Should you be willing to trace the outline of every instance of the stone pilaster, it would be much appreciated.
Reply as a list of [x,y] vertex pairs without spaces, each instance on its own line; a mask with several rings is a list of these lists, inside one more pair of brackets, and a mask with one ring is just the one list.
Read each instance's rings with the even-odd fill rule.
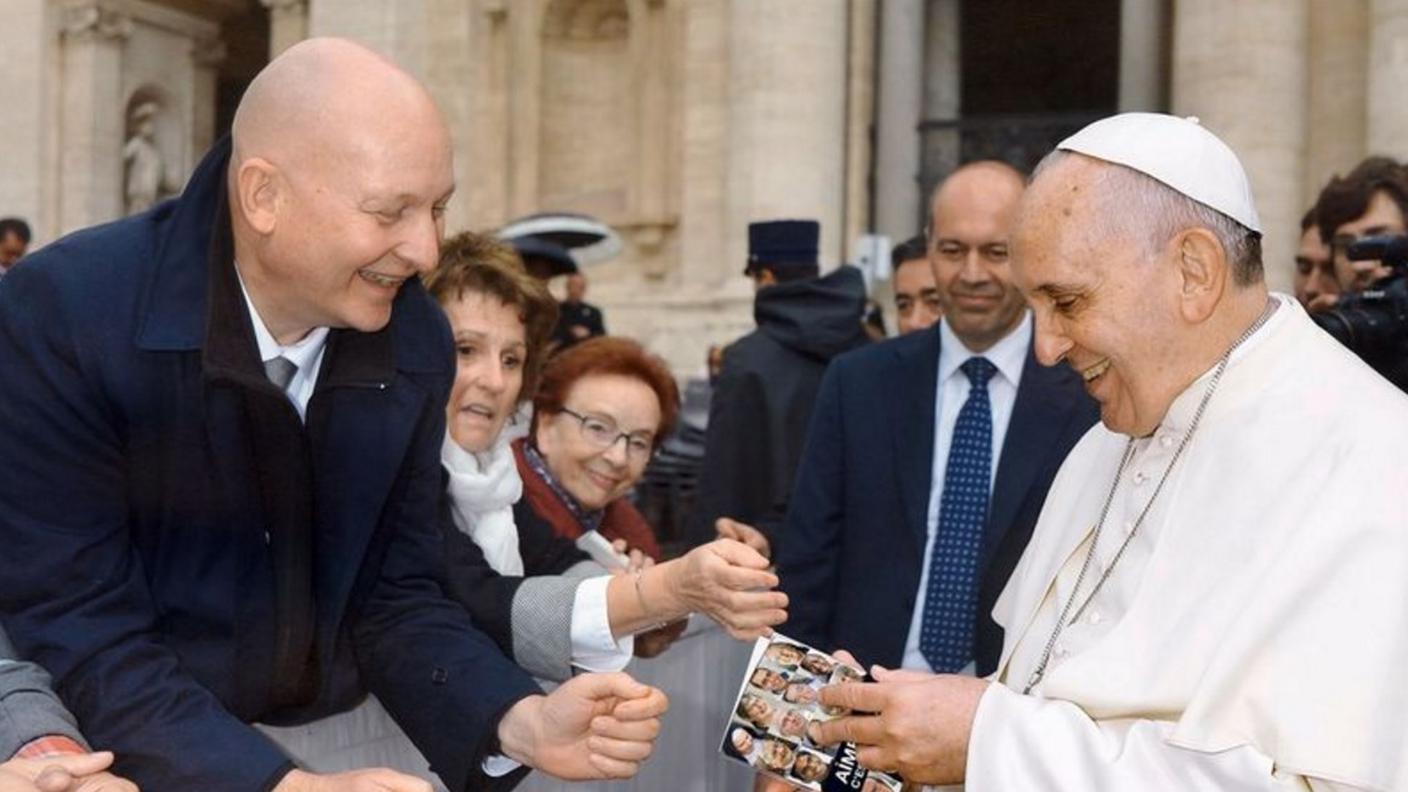
[[1240,0],[1234,4],[1215,0],[1181,0],[1176,5],[1173,63],[1172,108],[1177,114],[1197,116],[1237,152],[1251,180],[1264,231],[1263,251],[1268,283],[1274,289],[1289,290],[1303,201],[1307,132],[1307,98],[1308,0]]
[[1118,106],[1120,111],[1159,111],[1163,109],[1165,100],[1163,73],[1166,0],[1122,0],[1120,12],[1120,56]]
[[309,30],[308,9],[308,0],[259,0],[269,10],[270,28],[270,58],[275,57],[294,44],[308,37]]
[[1408,73],[1408,0],[1370,0],[1367,117],[1367,153],[1389,155],[1400,159],[1408,158],[1408,109],[1404,100],[1404,75]]
[[731,272],[746,256],[746,224],[752,220],[774,218],[812,218],[821,222],[821,260],[826,267],[840,260],[845,187],[847,3],[843,0],[773,0],[767,3],[736,2],[731,5],[730,34],[730,81],[728,211],[726,266]]
[[1308,207],[1332,174],[1346,172],[1365,156],[1369,49],[1368,26],[1369,0],[1310,0],[1309,92],[1307,169],[1303,203]]
[[879,77],[876,101],[875,204],[876,231],[889,237],[894,245],[918,231],[921,201],[919,178],[920,166],[920,140],[918,128],[924,106],[925,0],[883,0],[881,11],[878,62]]
[[114,10],[104,2],[74,2],[64,6],[61,27],[63,74],[61,93],[62,117],[60,158],[59,223],[63,233],[123,215],[122,183],[122,153],[125,125],[121,78],[123,45],[134,29],[131,18]]

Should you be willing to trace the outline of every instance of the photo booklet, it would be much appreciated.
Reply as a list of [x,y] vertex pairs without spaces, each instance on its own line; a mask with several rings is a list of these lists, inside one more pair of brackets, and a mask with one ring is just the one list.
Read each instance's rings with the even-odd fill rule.
[[778,633],[769,638],[758,638],[723,736],[721,751],[727,756],[795,786],[819,792],[900,792],[904,781],[894,774],[869,771],[858,763],[855,745],[848,743],[823,747],[815,740],[817,724],[849,713],[844,709],[824,707],[820,701],[820,689],[834,683],[870,681],[866,672]]

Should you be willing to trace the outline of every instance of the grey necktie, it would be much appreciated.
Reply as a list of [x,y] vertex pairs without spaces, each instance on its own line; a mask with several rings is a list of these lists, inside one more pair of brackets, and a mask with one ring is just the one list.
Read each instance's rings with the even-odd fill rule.
[[284,357],[280,356],[264,363],[266,374],[269,380],[283,391],[287,391],[288,386],[298,369],[296,364]]

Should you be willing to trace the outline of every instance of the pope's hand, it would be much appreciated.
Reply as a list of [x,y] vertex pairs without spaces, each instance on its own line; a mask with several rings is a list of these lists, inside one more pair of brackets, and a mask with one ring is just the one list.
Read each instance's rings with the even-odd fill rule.
[[516,703],[500,722],[499,737],[505,756],[564,780],[621,779],[633,777],[641,764],[651,753],[660,730],[660,718],[669,706],[664,692],[637,682],[624,673],[598,673],[579,675],[545,696],[531,696]]
[[729,539],[719,539],[694,549],[680,559],[677,567],[673,568],[667,582],[672,589],[674,599],[681,601],[692,611],[705,613],[718,622],[735,638],[749,640],[772,633],[771,627],[786,621],[787,595],[769,590],[778,585],[777,576],[767,570],[769,563],[766,557],[740,541]]
[[375,768],[332,774],[314,774],[299,770],[290,771],[275,788],[273,792],[434,792],[430,782],[384,768]]
[[819,736],[824,743],[853,742],[860,746],[858,757],[863,765],[874,770],[897,771],[908,781],[934,785],[958,784],[964,781],[969,738],[978,703],[989,682],[965,676],[923,674],[872,668],[873,683],[845,683],[822,689],[821,698],[823,705],[851,709],[852,715],[819,724]]

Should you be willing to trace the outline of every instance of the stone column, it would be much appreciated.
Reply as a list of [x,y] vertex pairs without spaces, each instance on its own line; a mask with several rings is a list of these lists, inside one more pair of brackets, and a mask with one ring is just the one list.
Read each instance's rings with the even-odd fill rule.
[[840,237],[844,220],[847,8],[846,0],[773,0],[767,3],[735,2],[730,6],[730,81],[728,211],[726,270],[733,273],[746,256],[746,224],[752,220],[775,218],[813,218],[821,223],[821,261],[824,267],[836,265],[841,253]]
[[1233,4],[1215,0],[1181,0],[1177,3],[1173,56],[1172,109],[1180,115],[1195,115],[1237,152],[1250,177],[1264,232],[1263,251],[1268,283],[1274,289],[1289,290],[1293,252],[1299,236],[1306,155],[1308,0],[1241,0]]
[[270,58],[275,57],[294,44],[309,36],[308,0],[259,0],[269,10],[270,28]]
[[125,126],[121,76],[123,44],[132,31],[132,19],[114,11],[102,2],[69,3],[64,9],[62,23],[62,48],[63,78],[61,92],[62,111],[59,216],[61,233],[117,218],[123,214],[123,150]]
[[[198,39],[192,42],[190,53],[194,71],[193,77],[191,143],[190,150],[197,160],[214,143],[216,99],[219,67],[227,55],[227,47],[221,39]],[[191,169],[196,162],[182,164],[186,170]]]
[[1120,14],[1120,53],[1118,107],[1119,111],[1160,111],[1164,108],[1163,73],[1165,0],[1122,0]]
[[682,69],[683,97],[681,228],[679,278],[684,285],[695,288],[713,286],[743,268],[743,258],[728,258],[736,254],[738,230],[729,228],[728,196],[729,82],[729,0],[691,0],[686,4],[685,37]]
[[[852,0],[850,9],[848,71],[846,182],[842,259],[853,262],[857,257],[856,240],[871,229],[873,131],[876,115],[876,77],[877,71],[875,34],[877,22],[879,0]],[[913,132],[917,167],[919,142],[917,129]]]
[[1368,0],[1310,0],[1309,92],[1307,169],[1303,203],[1307,207],[1313,202],[1319,191],[1333,174],[1346,172],[1366,155],[1366,95],[1369,82],[1367,67],[1369,61]]
[[924,105],[925,0],[882,0],[881,8],[876,121],[875,184],[875,231],[889,237],[894,245],[917,232],[916,222],[921,204],[919,177],[920,165],[920,141],[918,129]]
[[1369,27],[1368,91],[1367,110],[1367,153],[1388,155],[1401,159],[1408,158],[1408,108],[1405,104],[1404,75],[1408,73],[1408,0],[1371,0]]
[[[959,0],[927,0],[923,112],[923,121],[957,121],[961,113],[961,49]],[[957,128],[931,128],[921,133],[922,165],[920,187],[923,204],[913,210],[921,231],[928,220],[928,195],[937,181],[958,167],[961,156],[961,138]]]
[[35,245],[53,238],[55,230],[49,203],[58,168],[52,160],[57,151],[53,123],[56,114],[54,106],[54,82],[57,70],[52,51],[58,43],[49,31],[48,0],[13,0],[5,5],[5,22],[0,27],[0,74],[6,75],[5,100],[5,139],[0,151],[0,206],[4,214],[21,216],[29,222],[35,234]]

